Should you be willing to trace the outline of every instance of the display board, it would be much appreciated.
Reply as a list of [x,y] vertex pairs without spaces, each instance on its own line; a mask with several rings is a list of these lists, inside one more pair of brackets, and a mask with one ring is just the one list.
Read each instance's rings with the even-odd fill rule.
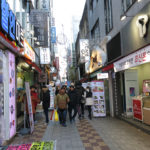
[[106,116],[106,110],[105,101],[104,86],[104,82],[102,81],[92,81],[91,84],[92,91],[93,95],[93,99],[94,103],[93,108],[93,116],[96,117],[102,117]]
[[32,133],[34,129],[34,123],[33,116],[32,107],[31,96],[29,82],[25,82],[26,93],[27,101],[29,115],[30,129],[31,134]]
[[15,55],[9,52],[8,54],[9,62],[9,123],[10,131],[9,136],[10,138],[14,136],[16,132],[16,113],[15,115],[16,109],[15,104],[16,102],[15,97],[16,99],[15,94],[16,96],[15,91],[16,91],[15,88],[16,87],[15,84],[16,80],[15,82]]

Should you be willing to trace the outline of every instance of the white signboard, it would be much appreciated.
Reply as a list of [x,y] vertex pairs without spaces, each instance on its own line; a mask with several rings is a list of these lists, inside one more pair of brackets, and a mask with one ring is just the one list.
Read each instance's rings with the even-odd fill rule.
[[97,73],[97,79],[108,79],[108,73]]
[[32,105],[31,98],[30,89],[29,82],[25,82],[26,94],[27,98],[28,110],[29,114],[30,128],[30,132],[32,133],[34,129],[34,122],[33,118]]
[[50,64],[50,49],[48,48],[40,48],[40,64]]
[[80,62],[82,63],[90,61],[90,57],[89,44],[89,40],[87,39],[80,39]]
[[114,71],[117,72],[128,69],[129,68],[137,66],[145,63],[150,62],[150,45],[136,52],[129,55],[118,61],[114,63]]
[[106,116],[106,110],[105,101],[104,86],[104,82],[102,81],[92,81],[91,84],[92,91],[93,95],[93,99],[94,103],[93,108],[93,116],[96,117],[102,117]]

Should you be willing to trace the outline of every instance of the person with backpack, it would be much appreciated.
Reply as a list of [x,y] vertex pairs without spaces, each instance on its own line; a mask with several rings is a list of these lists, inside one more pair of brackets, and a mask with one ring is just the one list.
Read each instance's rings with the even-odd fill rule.
[[82,118],[84,118],[84,106],[85,102],[83,97],[84,93],[84,88],[82,87],[80,82],[79,81],[76,85],[76,88],[75,88],[77,95],[77,107],[79,120]]
[[[70,122],[71,124],[73,120],[74,122],[75,120],[75,118],[77,114],[77,97],[76,99],[77,95],[77,94],[75,90],[74,86],[71,85],[70,87],[70,91],[69,89],[68,94],[70,101],[68,104],[68,109]],[[72,116],[72,110],[74,112]]]
[[67,105],[69,102],[69,98],[67,94],[65,93],[65,89],[63,88],[62,87],[59,93],[55,98],[55,104],[54,105],[55,109],[58,108],[57,112],[58,110],[60,124],[65,127],[67,126],[66,123],[67,109]]

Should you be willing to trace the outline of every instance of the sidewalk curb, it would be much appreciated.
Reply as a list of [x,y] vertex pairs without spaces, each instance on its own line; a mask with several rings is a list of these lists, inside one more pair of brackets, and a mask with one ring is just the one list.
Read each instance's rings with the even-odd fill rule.
[[121,117],[118,117],[118,119],[119,119],[137,128],[138,129],[142,130],[144,132],[149,135],[150,135],[150,130],[144,128],[133,123]]

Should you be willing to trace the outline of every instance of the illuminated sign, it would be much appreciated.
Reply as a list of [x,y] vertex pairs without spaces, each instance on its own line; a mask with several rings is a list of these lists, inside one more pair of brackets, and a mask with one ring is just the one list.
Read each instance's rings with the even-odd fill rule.
[[23,40],[23,31],[21,26],[16,20],[16,18],[13,12],[11,12],[13,11],[9,9],[9,6],[7,2],[5,1],[7,0],[0,0],[0,24],[1,28],[3,31],[4,32],[8,35],[11,40],[16,41],[19,46],[23,47],[23,44],[21,43]]
[[97,73],[97,79],[108,79],[108,73]]

